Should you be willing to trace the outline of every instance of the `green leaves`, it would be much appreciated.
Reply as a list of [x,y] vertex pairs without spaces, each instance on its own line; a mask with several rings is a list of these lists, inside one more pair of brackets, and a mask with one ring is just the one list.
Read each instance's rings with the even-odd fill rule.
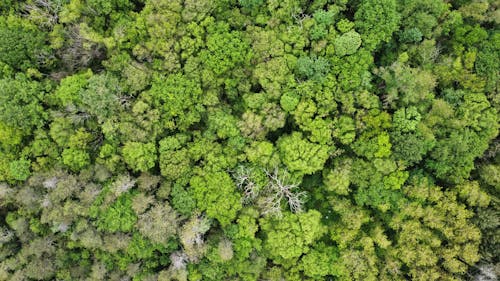
[[301,57],[297,59],[296,67],[295,69],[298,77],[305,79],[311,79],[318,80],[324,77],[329,71],[330,64],[329,64],[328,60],[322,57]]
[[153,143],[148,143],[128,142],[123,146],[122,153],[125,161],[133,170],[138,171],[146,171],[154,167],[157,159],[156,149],[156,145]]
[[164,124],[172,129],[177,128],[184,130],[201,119],[201,113],[205,110],[203,105],[202,92],[199,82],[195,79],[191,79],[181,74],[172,74],[165,77],[158,76],[154,79],[151,90],[144,94],[146,99],[150,100],[153,106],[160,110]]
[[4,0],[0,5],[0,280],[112,280],[245,281],[268,280],[310,281],[315,280],[372,281],[481,279],[473,268],[478,260],[491,264],[498,256],[498,187],[500,183],[500,165],[498,140],[500,100],[498,93],[500,37],[495,0],[264,0],[38,0],[20,1]]
[[264,248],[273,261],[280,264],[292,265],[297,258],[310,250],[310,245],[322,236],[325,232],[325,227],[320,223],[321,214],[315,210],[311,210],[306,213],[295,214],[285,213],[282,219],[276,220],[268,218],[261,220],[261,227],[266,233],[266,237],[264,241]]
[[324,145],[320,145],[309,142],[308,140],[303,138],[303,135],[299,132],[293,132],[292,134],[281,137],[277,145],[283,162],[291,172],[296,172],[302,175],[307,174],[311,174],[321,169],[328,158],[328,147]]
[[363,0],[355,13],[355,19],[356,29],[364,36],[362,36],[365,47],[371,50],[375,49],[381,42],[389,42],[393,32],[397,30],[400,17],[396,10],[396,0]]
[[248,44],[243,41],[239,32],[228,32],[227,26],[223,24],[215,25],[215,32],[209,35],[206,42],[207,46],[206,50],[201,51],[200,56],[207,68],[211,70],[217,75],[221,75],[228,72],[236,66],[244,64],[248,62],[252,55],[252,54],[249,50]]
[[44,95],[44,90],[43,85],[35,81],[31,81],[24,75],[20,74],[13,78],[8,78],[0,79],[0,122],[12,128],[16,128],[21,130],[29,135],[32,128],[42,126],[47,115],[43,108],[42,103]]
[[99,230],[110,232],[119,232],[117,231],[126,232],[131,231],[137,221],[137,217],[132,208],[132,198],[134,195],[130,193],[126,193],[117,198],[117,200],[111,205],[103,210],[99,211],[95,216],[97,218],[96,225]]
[[235,192],[235,185],[228,174],[224,172],[217,172],[213,173],[208,173],[202,176],[194,176],[190,181],[190,185],[192,189],[192,193],[197,203],[197,207],[201,210],[207,213],[208,217],[217,219],[223,227],[225,226],[235,219],[238,211],[242,208],[240,195]]
[[36,68],[42,66],[44,61],[48,63],[50,56],[50,50],[45,44],[47,34],[38,29],[33,23],[16,16],[2,16],[0,19],[0,62],[6,63],[13,68],[23,71],[27,70],[29,68]]
[[30,175],[30,170],[31,162],[27,160],[23,159],[19,159],[10,163],[9,167],[10,175],[13,179],[17,180],[22,181],[26,180]]
[[62,155],[62,162],[72,170],[74,171],[78,171],[90,164],[90,156],[85,150],[77,148],[68,148],[63,150]]
[[335,39],[334,43],[335,49],[335,53],[339,56],[351,55],[354,54],[361,45],[361,37],[358,32],[353,31],[349,31],[349,32],[343,34],[339,37]]

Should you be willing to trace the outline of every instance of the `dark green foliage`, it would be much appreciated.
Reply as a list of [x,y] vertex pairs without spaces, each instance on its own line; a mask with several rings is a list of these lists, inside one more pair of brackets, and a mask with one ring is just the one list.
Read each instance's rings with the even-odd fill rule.
[[4,63],[15,69],[24,70],[28,68],[36,68],[45,64],[50,58],[50,49],[45,43],[47,38],[47,34],[37,28],[34,24],[19,17],[12,16],[2,17],[0,19],[0,62]]
[[395,0],[363,0],[355,14],[355,22],[357,31],[361,33],[365,47],[371,50],[375,49],[378,44],[389,41],[393,33],[397,30],[400,17],[396,9],[397,5]]
[[320,79],[324,77],[329,71],[329,67],[330,65],[328,61],[322,57],[301,57],[297,59],[296,68],[295,68],[297,73],[300,78],[315,79]]
[[0,0],[0,280],[49,280],[214,281],[229,280],[318,281],[487,280],[492,280],[499,267],[499,230],[500,144],[498,139],[500,104],[499,86],[500,42],[497,0],[395,0],[40,0],[16,1]]
[[43,108],[42,103],[44,95],[44,87],[38,82],[29,80],[27,77],[21,74],[12,79],[13,78],[5,78],[0,80],[0,121],[7,126],[18,129],[27,133],[34,127],[38,127],[42,126],[47,115]]

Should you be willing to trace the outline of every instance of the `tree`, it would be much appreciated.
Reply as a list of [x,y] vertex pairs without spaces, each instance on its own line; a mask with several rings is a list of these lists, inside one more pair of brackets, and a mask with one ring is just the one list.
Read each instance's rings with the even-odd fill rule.
[[20,74],[13,78],[8,78],[0,79],[0,122],[9,127],[19,129],[26,134],[30,134],[31,129],[42,126],[47,118],[47,113],[43,109],[42,103],[44,96],[43,86],[38,82],[29,80],[25,75]]
[[278,220],[270,217],[259,220],[260,225],[266,234],[264,241],[264,248],[268,255],[275,263],[287,265],[293,265],[302,254],[309,252],[311,245],[325,234],[326,229],[321,223],[321,215],[318,211],[310,210],[307,212],[298,214],[284,213],[282,218]]
[[217,75],[221,75],[228,72],[235,67],[242,65],[248,62],[252,55],[252,54],[249,50],[248,44],[242,40],[240,33],[235,31],[229,33],[229,26],[223,23],[219,23],[211,27],[210,33],[206,40],[207,49],[200,52],[200,56],[206,67]]
[[15,179],[16,180],[23,181],[27,179],[30,175],[30,170],[31,162],[27,160],[23,159],[21,159],[11,162],[9,166],[10,170],[11,177]]
[[200,121],[201,117],[201,113],[205,111],[202,99],[202,89],[197,79],[190,79],[184,75],[180,74],[172,74],[166,77],[158,76],[154,78],[151,88],[148,92],[143,93],[147,101],[160,110],[161,115],[161,119],[164,125],[172,129],[177,128],[184,130],[190,126]]
[[395,0],[385,0],[381,1],[373,0],[363,0],[360,4],[354,16],[356,29],[359,31],[363,39],[364,46],[370,50],[375,49],[380,43],[389,41],[393,33],[397,30],[400,18],[396,8],[397,6]]
[[292,134],[281,137],[278,141],[277,146],[283,162],[291,172],[296,172],[299,174],[311,174],[321,169],[328,158],[328,146],[315,144],[310,142],[306,139],[304,139],[302,133],[298,132],[293,132]]
[[225,226],[235,219],[238,211],[242,208],[239,194],[235,192],[235,186],[229,175],[224,172],[214,172],[192,177],[190,181],[193,197],[196,200],[197,206],[201,211],[206,211],[208,217],[217,219],[222,226]]
[[157,159],[156,151],[156,147],[154,143],[149,143],[127,142],[123,147],[122,152],[125,162],[135,171],[146,171],[154,167]]
[[339,56],[351,55],[354,54],[361,45],[361,37],[357,32],[353,31],[349,31],[349,32],[343,34],[339,37],[336,38],[334,43],[335,47],[335,53]]
[[81,101],[81,106],[85,112],[97,117],[99,122],[103,122],[112,116],[114,116],[119,109],[120,105],[120,101],[121,87],[118,79],[111,75],[94,75],[89,78],[85,89],[80,91],[79,94]]
[[[203,235],[210,229],[211,221],[205,217],[194,214],[182,227],[180,231],[180,240],[184,248],[184,252],[187,259],[191,261],[196,262],[202,257],[206,250],[206,247]],[[178,268],[182,268],[183,259],[177,259],[178,264],[175,266]]]
[[295,70],[298,77],[304,79],[310,79],[319,80],[323,78],[329,71],[330,64],[326,58],[320,57],[310,57],[304,56],[297,59]]
[[169,240],[176,234],[177,234],[178,216],[174,210],[168,205],[164,204],[165,205],[155,205],[149,210],[143,214],[139,215],[137,222],[137,228],[140,233],[155,243],[167,245]]
[[62,162],[72,170],[74,171],[78,171],[87,166],[90,164],[90,157],[88,153],[84,150],[79,148],[68,148],[64,149],[61,156],[62,156]]
[[[138,218],[137,217],[132,208],[132,202],[133,194],[128,192],[119,196],[111,205],[106,208],[100,210],[90,215],[98,220],[95,223],[98,229],[107,232],[114,233],[119,231],[123,232],[127,232],[132,230]],[[99,204],[100,200],[96,200],[95,204]]]
[[190,174],[190,170],[189,168],[191,163],[188,150],[182,146],[187,139],[185,135],[180,135],[175,137],[167,137],[163,139],[159,142],[159,147],[160,159],[159,159],[161,174],[169,179],[176,180],[184,177]]
[[35,68],[49,64],[49,60],[51,53],[51,51],[46,44],[47,34],[36,27],[35,25],[28,21],[15,16],[2,16],[0,19],[0,61],[12,67],[23,71],[29,68]]

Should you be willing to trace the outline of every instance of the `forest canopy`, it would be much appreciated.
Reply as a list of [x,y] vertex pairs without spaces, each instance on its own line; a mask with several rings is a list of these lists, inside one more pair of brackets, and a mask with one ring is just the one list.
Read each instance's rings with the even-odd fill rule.
[[54,280],[206,281],[423,280],[496,280],[500,274],[500,94],[500,17],[498,0],[6,0],[0,1],[0,280]]

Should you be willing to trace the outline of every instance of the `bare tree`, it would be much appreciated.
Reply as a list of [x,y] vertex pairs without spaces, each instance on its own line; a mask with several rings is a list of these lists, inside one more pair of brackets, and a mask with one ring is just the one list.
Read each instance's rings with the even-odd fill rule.
[[35,0],[29,4],[26,4],[24,7],[26,14],[32,21],[40,24],[40,26],[47,28],[51,30],[54,25],[58,23],[59,19],[58,15],[62,8],[63,4],[63,0]]
[[235,180],[237,188],[243,191],[243,203],[249,203],[253,201],[257,197],[259,193],[259,188],[257,184],[253,181],[251,177],[252,169],[244,166],[239,166],[232,174]]
[[173,252],[170,256],[171,264],[172,268],[176,270],[185,269],[186,266],[189,260],[189,257],[182,251],[175,251],[177,252]]
[[264,189],[264,198],[263,213],[266,214],[281,216],[281,205],[284,200],[286,205],[287,204],[292,212],[297,213],[303,211],[303,206],[306,194],[304,191],[296,192],[299,186],[295,183],[289,182],[290,180],[287,175],[287,173],[280,173],[279,169],[275,168],[272,172],[265,170],[265,172],[270,181]]
[[298,191],[298,184],[291,182],[287,171],[276,167],[272,171],[264,170],[267,177],[268,183],[262,187],[258,185],[252,177],[253,171],[252,169],[244,166],[239,166],[232,174],[236,184],[237,188],[243,191],[243,203],[247,204],[256,203],[261,209],[263,215],[271,215],[279,217],[281,216],[282,205],[284,204],[288,205],[291,211],[295,213],[303,211],[303,205],[306,194],[304,191]]

